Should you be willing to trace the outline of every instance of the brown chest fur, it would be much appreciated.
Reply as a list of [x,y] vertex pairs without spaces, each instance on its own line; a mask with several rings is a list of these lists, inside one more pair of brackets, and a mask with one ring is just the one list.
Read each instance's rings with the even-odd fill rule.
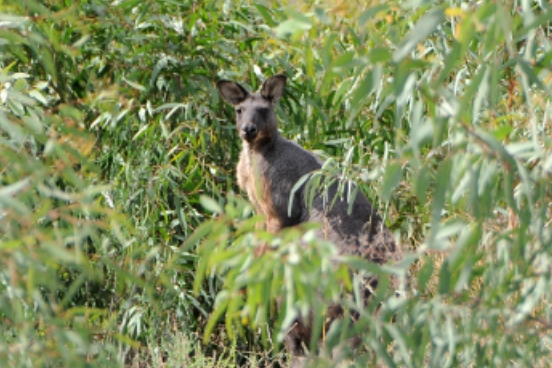
[[261,171],[256,163],[256,156],[244,145],[237,167],[237,174],[238,184],[242,190],[246,191],[249,198],[258,213],[264,215],[266,226],[268,231],[274,232],[278,231],[282,227],[271,196],[272,191],[271,184],[266,175]]

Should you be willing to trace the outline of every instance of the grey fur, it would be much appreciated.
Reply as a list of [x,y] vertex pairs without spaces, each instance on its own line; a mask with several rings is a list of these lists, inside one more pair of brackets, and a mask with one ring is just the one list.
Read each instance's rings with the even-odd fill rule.
[[[310,212],[304,198],[304,186],[295,192],[291,209],[288,214],[288,204],[293,187],[303,175],[321,168],[322,162],[318,157],[298,145],[283,138],[278,133],[275,106],[284,93],[287,78],[283,75],[276,75],[264,82],[259,93],[251,93],[237,83],[226,81],[218,81],[217,87],[222,97],[236,108],[237,130],[243,142],[243,146],[237,168],[238,184],[248,195],[258,213],[265,215],[267,231],[276,232],[285,227],[293,226],[308,221],[320,222],[323,224],[317,236],[333,241],[341,254],[358,255],[379,264],[400,259],[402,254],[393,237],[366,197],[359,191],[355,198],[351,213],[348,214],[349,203],[345,200],[338,199],[331,208],[326,207],[321,195],[315,196]],[[297,363],[302,353],[302,343],[308,344],[310,339],[310,324],[298,319],[286,337],[286,347]],[[328,189],[328,198],[333,199],[337,192],[337,183]],[[339,306],[336,310],[341,311]]]

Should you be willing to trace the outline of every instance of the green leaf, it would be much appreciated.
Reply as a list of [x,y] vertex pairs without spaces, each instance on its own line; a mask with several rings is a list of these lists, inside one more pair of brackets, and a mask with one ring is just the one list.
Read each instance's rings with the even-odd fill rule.
[[258,4],[254,4],[255,7],[261,15],[269,27],[275,27],[277,24],[274,19],[274,17],[270,14],[268,10],[265,6]]
[[218,294],[217,297],[214,311],[209,318],[203,336],[203,342],[208,343],[211,337],[211,335],[217,323],[222,316],[226,311],[231,300],[231,299],[228,293],[223,291]]
[[344,257],[343,257],[340,262],[346,265],[352,269],[358,271],[366,271],[369,275],[378,276],[382,276],[387,274],[380,268],[382,267],[375,263],[356,257]]
[[185,242],[181,245],[180,250],[183,251],[188,251],[192,247],[196,245],[202,239],[212,232],[215,226],[212,222],[206,221],[199,226],[193,233],[190,237],[187,238]]
[[443,8],[438,8],[431,11],[419,20],[414,27],[404,39],[401,44],[393,54],[392,58],[393,62],[398,63],[404,59],[415,47],[418,43],[431,34],[445,19],[445,13]]
[[344,67],[349,65],[353,61],[355,54],[354,52],[350,51],[349,52],[345,52],[341,54],[338,58],[333,61],[332,66],[335,67]]
[[5,197],[10,197],[16,195],[20,192],[27,188],[31,182],[31,178],[27,177],[9,185],[4,186],[0,187],[0,198]]
[[135,82],[129,80],[124,77],[122,77],[122,80],[127,84],[133,88],[140,91],[145,91],[146,89],[145,87]]
[[509,125],[505,125],[497,128],[493,131],[493,134],[496,139],[500,141],[500,140],[504,140],[513,130],[514,129],[513,126]]
[[383,4],[379,4],[375,6],[373,6],[364,11],[358,18],[358,23],[359,25],[363,25],[373,17],[377,14],[381,12],[384,12],[389,9],[389,5]]
[[376,47],[376,48],[371,49],[368,55],[370,62],[374,64],[379,63],[385,63],[389,62],[392,56],[391,51],[387,48],[380,47]]
[[296,17],[287,20],[281,23],[276,27],[274,31],[277,37],[284,38],[293,35],[298,35],[303,33],[308,30],[312,28],[312,21],[308,17],[302,16],[297,16],[295,13]]
[[439,281],[438,290],[439,294],[444,295],[448,294],[451,288],[451,277],[448,262],[445,261],[441,266],[439,276]]
[[418,286],[420,293],[424,293],[428,286],[428,282],[433,274],[434,268],[433,260],[429,257],[424,257],[423,260],[423,265],[418,272]]
[[372,71],[368,71],[363,77],[363,78],[359,85],[353,94],[351,101],[351,108],[356,109],[360,108],[360,102],[367,98],[373,93],[374,89],[374,82],[373,78]]
[[440,165],[437,173],[436,180],[436,185],[433,197],[432,211],[431,215],[432,233],[434,238],[438,230],[438,224],[441,218],[443,209],[445,208],[446,198],[446,194],[449,189],[450,178],[452,169],[452,163],[450,159],[445,159]]
[[217,202],[213,199],[207,196],[201,194],[200,198],[200,202],[204,209],[214,214],[218,214],[223,213],[223,210],[219,203]]
[[385,171],[382,185],[382,189],[381,196],[384,201],[389,201],[391,194],[395,188],[399,183],[402,176],[402,166],[399,162],[395,162],[388,165]]
[[[309,180],[310,181],[312,175],[310,174],[305,174],[296,182],[291,190],[288,205],[288,216],[291,216],[291,213],[296,192]],[[309,194],[310,190],[309,192],[306,188],[302,190],[305,192]]]

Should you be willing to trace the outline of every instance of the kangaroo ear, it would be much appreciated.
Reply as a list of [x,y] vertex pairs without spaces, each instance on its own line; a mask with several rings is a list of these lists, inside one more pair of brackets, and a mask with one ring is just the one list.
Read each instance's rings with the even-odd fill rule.
[[245,100],[249,96],[249,92],[245,88],[238,84],[234,82],[226,80],[221,80],[216,83],[217,90],[218,89],[220,94],[224,100],[233,105],[237,105]]
[[282,96],[284,92],[286,84],[286,75],[278,74],[266,80],[263,84],[260,93],[262,97],[269,100],[273,103],[276,103]]

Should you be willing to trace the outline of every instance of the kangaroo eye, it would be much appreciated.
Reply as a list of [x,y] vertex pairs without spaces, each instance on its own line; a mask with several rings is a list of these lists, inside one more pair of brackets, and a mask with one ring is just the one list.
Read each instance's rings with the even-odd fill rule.
[[243,109],[242,111],[242,108],[237,108],[236,111],[238,115],[242,113]]

